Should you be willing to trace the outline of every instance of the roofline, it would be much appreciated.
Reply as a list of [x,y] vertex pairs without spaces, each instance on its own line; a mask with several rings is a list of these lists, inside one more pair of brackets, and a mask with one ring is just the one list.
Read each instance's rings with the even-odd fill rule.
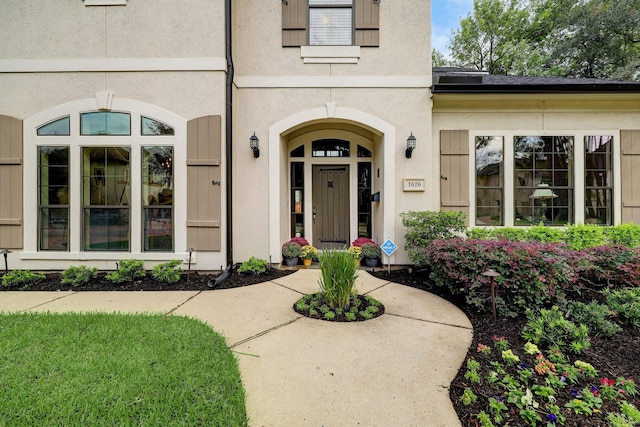
[[640,83],[631,82],[629,83],[604,83],[560,84],[522,84],[518,85],[490,84],[433,84],[431,90],[434,95],[443,94],[557,94],[580,93],[640,93]]

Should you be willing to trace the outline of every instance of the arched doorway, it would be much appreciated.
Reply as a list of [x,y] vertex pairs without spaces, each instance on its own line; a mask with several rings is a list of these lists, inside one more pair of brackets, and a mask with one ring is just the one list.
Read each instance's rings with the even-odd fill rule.
[[[337,106],[333,103],[328,103],[324,106],[299,112],[273,124],[269,129],[269,250],[271,259],[279,259],[281,255],[281,244],[292,237],[292,216],[295,212],[295,195],[291,190],[291,151],[303,144],[300,142],[296,144],[295,139],[307,134],[320,138],[341,138],[334,131],[344,131],[361,136],[368,140],[372,151],[371,165],[372,193],[380,192],[379,202],[372,204],[371,234],[374,241],[395,237],[394,203],[396,191],[395,186],[396,127],[376,116],[357,110]],[[349,214],[350,236],[357,236],[358,225],[357,208],[355,204],[357,191],[352,190],[357,183],[357,167],[349,166],[350,195]],[[302,166],[302,175],[309,186],[312,181],[312,164],[332,163],[340,164],[331,159],[327,160],[313,159],[309,152],[309,167]],[[312,191],[307,191],[302,194],[302,209],[312,209]],[[302,223],[305,229],[312,230],[312,219],[309,211],[304,213]],[[309,144],[312,138],[304,143]]]
[[372,237],[374,226],[374,210],[372,206],[371,195],[375,184],[372,178],[372,173],[376,150],[375,135],[364,129],[345,124],[327,123],[304,127],[292,133],[287,142],[288,151],[289,179],[290,235],[304,237],[319,249],[340,248],[347,246],[358,237]]

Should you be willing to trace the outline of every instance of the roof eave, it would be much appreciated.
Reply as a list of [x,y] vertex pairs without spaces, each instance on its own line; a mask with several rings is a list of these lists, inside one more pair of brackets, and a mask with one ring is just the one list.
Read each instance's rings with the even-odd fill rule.
[[636,83],[624,84],[613,83],[609,84],[564,84],[542,85],[530,84],[532,85],[496,85],[486,84],[476,85],[462,84],[458,85],[452,84],[434,84],[432,90],[432,94],[543,94],[592,93],[640,93],[640,84]]

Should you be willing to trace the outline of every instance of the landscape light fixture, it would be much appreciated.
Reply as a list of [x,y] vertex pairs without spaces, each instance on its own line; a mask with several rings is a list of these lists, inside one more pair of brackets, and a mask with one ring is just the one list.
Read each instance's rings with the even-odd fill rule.
[[5,272],[8,273],[8,254],[13,252],[7,249],[2,249],[1,251],[0,249],[0,253],[3,254],[4,258],[5,268]]
[[411,158],[412,156],[412,152],[416,147],[416,140],[411,131],[411,135],[407,138],[407,144],[405,154],[406,158]]
[[259,145],[259,140],[255,133],[255,131],[252,136],[250,138],[250,148],[253,150],[254,158],[258,158],[260,156]]
[[187,280],[187,284],[189,284],[189,282],[191,271],[192,255],[194,251],[196,250],[190,247],[186,251],[188,254],[188,265]]

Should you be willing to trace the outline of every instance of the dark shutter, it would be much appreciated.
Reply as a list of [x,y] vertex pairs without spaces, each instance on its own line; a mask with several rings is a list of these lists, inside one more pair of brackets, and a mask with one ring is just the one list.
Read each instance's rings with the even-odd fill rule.
[[470,206],[469,197],[469,132],[465,130],[442,130],[440,133],[440,175],[441,209],[444,211],[453,211],[464,212],[467,216],[467,226]]

